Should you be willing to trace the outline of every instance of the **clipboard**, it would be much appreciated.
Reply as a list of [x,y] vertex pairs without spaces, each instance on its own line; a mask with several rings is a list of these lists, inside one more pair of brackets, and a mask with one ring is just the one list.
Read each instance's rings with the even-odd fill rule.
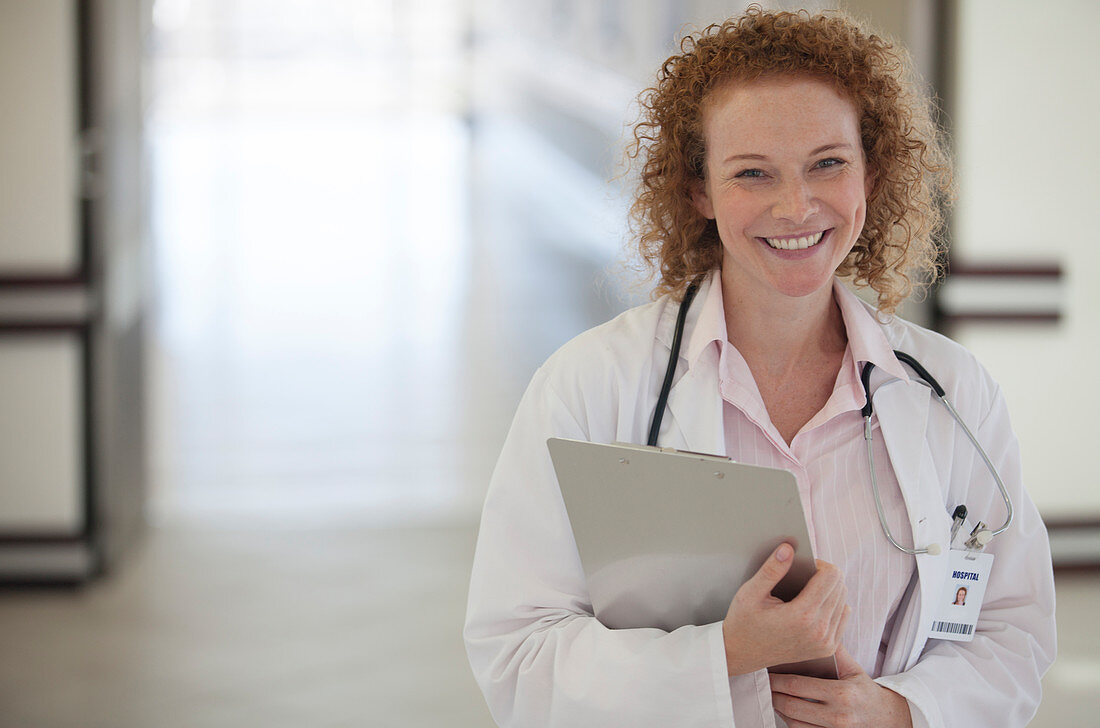
[[[585,574],[595,617],[610,629],[655,628],[671,631],[686,625],[702,625],[723,621],[737,588],[753,575],[781,542],[791,543],[795,552],[790,570],[772,593],[786,602],[795,597],[817,569],[794,474],[781,469],[742,464],[725,457],[623,443],[603,444],[551,437],[547,443]],[[773,667],[770,671],[837,678],[835,657]]]

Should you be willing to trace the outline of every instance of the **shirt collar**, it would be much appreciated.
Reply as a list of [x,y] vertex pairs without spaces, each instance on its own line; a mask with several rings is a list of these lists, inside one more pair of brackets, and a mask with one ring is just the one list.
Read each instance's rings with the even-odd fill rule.
[[847,287],[838,278],[834,278],[834,296],[840,310],[848,339],[848,347],[857,366],[868,361],[886,373],[907,382],[910,378],[901,363],[894,354],[880,322],[876,319],[877,311],[863,302]]
[[694,364],[705,349],[716,341],[723,343],[728,340],[724,311],[719,268],[710,273],[705,286],[701,286],[699,300],[695,305],[699,306],[699,314],[689,338],[685,343],[685,356],[690,366]]
[[[875,309],[865,304],[837,278],[834,278],[833,293],[841,313],[854,363],[862,370],[861,363],[870,362],[890,375],[908,382],[910,378],[901,363],[894,354],[881,325],[877,320]],[[716,341],[723,343],[728,340],[724,311],[721,286],[720,271],[716,269],[711,272],[705,285],[700,287],[700,299],[694,305],[699,307],[698,317],[685,344],[684,356],[692,366],[704,351]]]

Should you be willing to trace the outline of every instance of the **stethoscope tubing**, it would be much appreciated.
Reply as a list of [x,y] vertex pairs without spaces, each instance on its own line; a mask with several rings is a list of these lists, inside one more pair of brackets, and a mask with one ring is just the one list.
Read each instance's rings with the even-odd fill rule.
[[698,279],[689,285],[680,304],[670,354],[669,361],[655,408],[647,440],[647,445],[652,447],[656,445],[668,398],[673,381],[681,347],[686,321],[687,312],[698,290]]
[[1000,535],[1008,529],[1014,518],[1014,511],[1011,499],[1003,482],[984,449],[978,442],[975,436],[950,403],[945,397],[940,397],[940,401],[947,409],[971,442],[994,479],[1003,498],[1006,508],[1006,519],[1000,527],[991,532],[990,538]]
[[[914,357],[902,351],[894,350],[894,355],[917,373],[920,383],[929,388],[966,435],[992,476],[1003,498],[1006,508],[1006,519],[1000,527],[990,532],[986,538],[986,542],[1009,528],[1014,516],[1014,511],[1010,496],[998,472],[980,443],[947,398],[945,390]],[[931,553],[930,549],[910,549],[899,544],[894,538],[887,524],[881,502],[874,463],[871,420],[873,409],[869,380],[874,364],[867,362],[861,374],[861,382],[865,391],[866,403],[861,412],[865,421],[864,433],[870,466],[873,491],[880,524],[889,541],[898,549],[913,555]]]

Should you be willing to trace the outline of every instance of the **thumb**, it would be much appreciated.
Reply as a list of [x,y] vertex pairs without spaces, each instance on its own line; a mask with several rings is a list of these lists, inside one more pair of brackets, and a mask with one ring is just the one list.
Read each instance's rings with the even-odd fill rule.
[[844,679],[865,673],[862,666],[854,659],[842,644],[839,645],[835,656],[837,665],[838,679]]
[[789,543],[782,543],[767,559],[764,563],[746,584],[752,591],[754,596],[763,599],[769,596],[774,588],[788,572],[792,563],[794,550]]

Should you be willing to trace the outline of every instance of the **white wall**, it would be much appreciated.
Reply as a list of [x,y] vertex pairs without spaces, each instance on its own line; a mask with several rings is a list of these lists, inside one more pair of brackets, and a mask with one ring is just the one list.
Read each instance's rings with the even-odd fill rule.
[[967,261],[1060,261],[1065,273],[1063,323],[1053,326],[968,324],[953,331],[954,337],[973,351],[1002,383],[1021,442],[1027,486],[1046,517],[1100,518],[1100,488],[1096,488],[1094,430],[1100,399],[1095,370],[1100,348],[1096,338],[1100,330],[1100,226],[1093,217],[1100,206],[1100,136],[1097,131],[1100,108],[1100,49],[1095,42],[1095,28],[1100,26],[1100,4],[1092,0],[1059,0],[1041,5],[1027,0],[968,0],[959,4],[957,93],[953,116],[958,154],[960,191],[955,220],[954,256]]
[[77,156],[75,3],[59,0],[29,3],[24,0],[0,0],[0,274],[70,275],[78,265],[79,243],[77,235]]
[[44,533],[52,535],[78,533],[83,526],[83,458],[80,344],[69,334],[43,334],[6,335],[0,342],[0,452],[0,531],[22,535]]

